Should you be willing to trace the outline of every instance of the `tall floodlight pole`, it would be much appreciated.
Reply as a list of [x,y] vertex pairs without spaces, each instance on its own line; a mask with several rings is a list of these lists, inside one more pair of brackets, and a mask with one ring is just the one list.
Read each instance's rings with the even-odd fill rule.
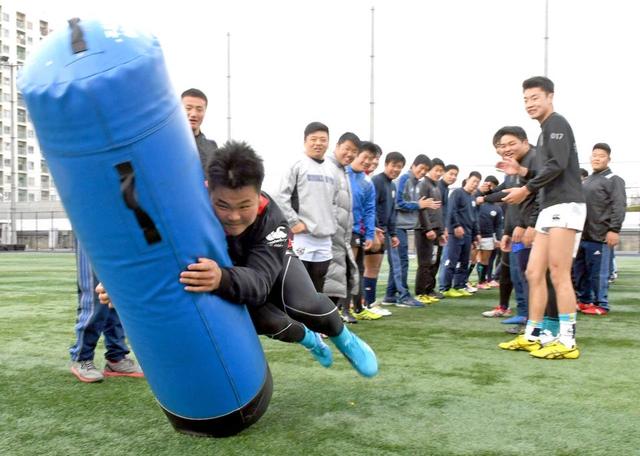
[[545,0],[545,31],[544,44],[545,42],[544,49],[544,76],[547,77],[548,75],[548,52],[549,30],[549,0]]
[[227,141],[231,140],[231,71],[230,73],[231,59],[230,34],[228,31],[227,36]]
[[370,130],[369,139],[372,143],[374,140],[374,103],[375,105],[374,96],[374,19],[375,9],[373,6],[371,9],[371,44],[370,67]]

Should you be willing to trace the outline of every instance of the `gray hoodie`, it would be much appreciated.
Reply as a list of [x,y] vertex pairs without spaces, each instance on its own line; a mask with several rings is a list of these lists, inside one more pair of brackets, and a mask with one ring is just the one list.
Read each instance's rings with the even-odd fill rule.
[[330,237],[336,232],[336,221],[335,206],[338,190],[333,175],[326,162],[319,162],[309,157],[305,154],[287,170],[282,178],[279,189],[274,198],[284,214],[290,227],[301,221],[306,225],[308,234],[317,237]]

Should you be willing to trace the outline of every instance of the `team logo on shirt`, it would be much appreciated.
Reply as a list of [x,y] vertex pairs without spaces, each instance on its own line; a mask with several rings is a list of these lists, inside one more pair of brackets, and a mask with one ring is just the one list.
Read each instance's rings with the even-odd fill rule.
[[550,135],[550,139],[556,140],[560,140],[564,137],[564,133],[551,133]]
[[278,247],[283,246],[285,242],[288,238],[288,234],[285,226],[278,226],[275,230],[268,234],[265,238],[269,246]]

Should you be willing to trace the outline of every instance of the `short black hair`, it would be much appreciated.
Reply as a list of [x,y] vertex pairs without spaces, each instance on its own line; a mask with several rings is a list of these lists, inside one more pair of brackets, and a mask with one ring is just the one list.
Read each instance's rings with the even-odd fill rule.
[[382,150],[379,145],[376,144],[370,141],[362,141],[361,144],[360,151],[366,151],[364,150],[374,153],[379,158],[382,154]]
[[495,133],[493,137],[493,145],[497,146],[503,136],[507,135],[511,135],[517,137],[521,141],[528,140],[526,132],[522,127],[518,126],[504,126]]
[[203,99],[208,106],[208,100],[205,94],[200,90],[195,88],[191,88],[186,90],[182,93],[181,98],[183,98],[188,96]]
[[544,76],[536,76],[525,80],[522,84],[523,91],[528,89],[535,88],[539,88],[548,94],[554,93],[554,83],[548,78]]
[[404,165],[406,164],[406,160],[404,156],[399,152],[390,152],[386,155],[385,160],[385,165],[386,165],[391,162],[400,162]]
[[580,168],[580,174],[582,178],[584,178],[588,177],[589,173],[585,168]]
[[412,166],[426,165],[429,169],[430,167],[431,169],[432,163],[430,159],[427,155],[423,154],[418,154],[415,158],[412,164]]
[[338,140],[337,144],[339,145],[344,143],[345,142],[349,141],[353,143],[358,150],[360,150],[361,146],[361,142],[358,136],[354,133],[350,132],[345,132],[347,133],[342,134]]
[[485,177],[484,182],[488,182],[492,183],[497,186],[499,183],[498,179],[494,176],[493,175],[489,175]]
[[475,177],[476,177],[480,180],[482,179],[482,175],[478,172],[477,171],[473,171],[469,174],[468,178]]
[[606,143],[597,143],[593,146],[592,150],[599,149],[604,150],[608,155],[609,157],[611,154],[611,150],[610,146]]
[[320,122],[311,122],[305,127],[304,132],[304,141],[311,134],[319,131],[326,132],[328,136],[329,132],[329,131],[328,127],[324,124]]
[[208,162],[206,170],[208,182],[208,187],[210,191],[217,187],[223,187],[232,189],[236,189],[248,186],[252,186],[259,192],[260,192],[265,172],[262,158],[255,152],[253,148],[246,143],[232,140],[227,142],[215,151]]
[[454,169],[459,172],[459,167],[456,165],[454,164],[450,164],[445,166],[444,171],[447,172],[453,169]]
[[444,170],[445,166],[444,162],[440,159],[436,157],[431,160],[431,167],[432,169],[436,167],[436,166],[440,166],[443,167]]

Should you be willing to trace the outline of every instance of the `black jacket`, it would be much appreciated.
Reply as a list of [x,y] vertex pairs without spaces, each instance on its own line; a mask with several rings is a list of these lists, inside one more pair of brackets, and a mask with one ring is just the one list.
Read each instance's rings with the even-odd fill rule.
[[611,168],[606,169],[588,176],[582,184],[587,206],[587,214],[582,239],[590,241],[605,242],[607,232],[620,232],[625,215],[626,205],[625,182],[622,178],[612,173]]
[[[419,210],[419,228],[427,231],[434,230],[438,236],[444,232],[444,227],[443,206],[437,209],[431,209],[427,208]],[[440,186],[438,181],[433,181],[427,176],[419,183],[419,198],[433,198],[434,201],[442,201],[442,195]]]
[[231,302],[240,303],[250,306],[257,306],[265,303],[271,290],[283,269],[284,261],[288,246],[289,229],[286,219],[278,206],[267,194],[263,192],[257,218],[240,236],[227,236],[228,251],[234,266],[227,268],[222,268],[222,275],[220,285],[214,293]]
[[564,117],[556,113],[552,113],[541,125],[542,130],[536,147],[541,166],[535,171],[529,170],[528,176],[533,178],[525,185],[533,193],[540,192],[540,210],[558,204],[575,202],[579,203],[586,202],[582,191],[580,171],[575,140],[571,127]]

